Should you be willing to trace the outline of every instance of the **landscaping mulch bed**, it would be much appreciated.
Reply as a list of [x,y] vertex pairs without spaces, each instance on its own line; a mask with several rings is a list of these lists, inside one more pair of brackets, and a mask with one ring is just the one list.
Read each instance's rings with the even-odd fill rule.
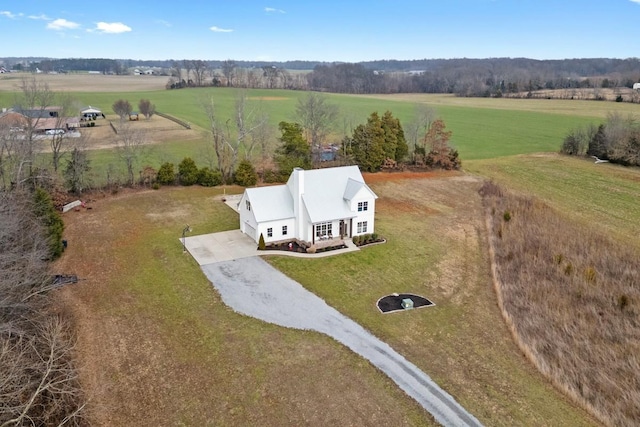
[[379,299],[377,303],[377,307],[382,313],[386,313],[400,311],[408,311],[409,309],[404,309],[401,302],[405,299],[411,299],[413,302],[413,308],[420,308],[436,305],[425,297],[412,294],[391,294],[393,295],[388,295]]
[[[292,242],[287,242],[265,246],[265,250],[269,251],[273,250],[278,251],[297,252],[302,253],[307,253],[306,248],[294,241]],[[340,245],[326,247],[322,248],[318,248],[315,253],[320,253],[329,251],[334,250],[347,248],[346,244],[338,244]]]

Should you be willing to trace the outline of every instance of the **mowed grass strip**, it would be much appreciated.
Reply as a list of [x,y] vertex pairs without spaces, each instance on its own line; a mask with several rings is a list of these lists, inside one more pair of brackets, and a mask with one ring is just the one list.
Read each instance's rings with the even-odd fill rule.
[[[497,307],[490,274],[482,209],[477,191],[481,183],[464,175],[442,174],[446,177],[371,182],[372,189],[380,196],[376,205],[376,231],[387,239],[387,243],[366,248],[356,253],[314,260],[272,257],[267,260],[389,344],[427,373],[485,425],[505,426],[522,425],[596,425],[586,413],[576,408],[528,363],[514,343]],[[381,314],[375,304],[378,298],[395,292],[419,294],[435,302],[436,306],[402,313]]]
[[497,159],[470,161],[463,165],[466,171],[486,177],[510,189],[540,198],[564,214],[572,221],[576,221],[586,227],[593,227],[640,248],[640,244],[637,238],[640,234],[640,168],[626,167],[610,164],[595,164],[592,158],[579,158],[554,154],[541,154],[506,157]]
[[179,238],[186,223],[192,226],[194,235],[237,228],[237,215],[220,201],[221,190],[192,187],[121,193],[91,202],[92,209],[65,215],[68,249],[54,267],[58,271],[78,274],[84,280],[62,290],[59,295],[61,310],[69,310],[75,320],[78,332],[77,355],[81,381],[90,399],[88,417],[93,425],[133,425],[146,426],[169,425],[378,425],[391,423],[410,426],[435,425],[428,414],[386,377],[365,361],[331,339],[316,333],[286,329],[236,314],[223,304],[189,254],[183,254]]

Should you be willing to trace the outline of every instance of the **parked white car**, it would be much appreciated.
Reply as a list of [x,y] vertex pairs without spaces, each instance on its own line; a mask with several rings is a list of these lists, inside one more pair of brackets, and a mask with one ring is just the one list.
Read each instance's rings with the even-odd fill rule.
[[45,133],[47,135],[58,135],[63,134],[66,132],[62,129],[49,129],[51,130],[46,130]]

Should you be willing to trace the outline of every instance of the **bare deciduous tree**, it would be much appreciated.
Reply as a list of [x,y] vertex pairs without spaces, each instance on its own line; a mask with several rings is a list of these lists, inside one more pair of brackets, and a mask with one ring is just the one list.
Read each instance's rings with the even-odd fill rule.
[[296,110],[296,121],[301,124],[305,131],[305,139],[314,147],[322,146],[325,142],[327,136],[331,131],[338,114],[338,105],[330,104],[326,96],[316,92],[308,92],[306,96],[298,99]]
[[[252,140],[252,135],[256,129],[263,125],[266,121],[266,115],[262,114],[257,114],[257,109],[252,107],[248,107],[246,93],[240,91],[236,100],[235,117],[232,119],[228,119],[222,122],[216,111],[213,99],[203,105],[209,119],[212,142],[216,156],[218,167],[224,181],[229,183],[241,150],[250,154],[256,142]],[[233,123],[235,126],[232,130]]]
[[[419,146],[423,137],[430,129],[432,124],[437,117],[436,111],[432,108],[425,105],[416,105],[414,119],[407,124],[405,133],[409,147],[413,150],[411,154],[414,164],[416,160],[416,150]],[[421,147],[419,150],[423,155],[426,147]]]
[[146,99],[141,99],[138,104],[139,112],[145,116],[147,120],[151,118],[155,113],[156,109],[155,104],[152,104],[150,100]]
[[237,65],[234,60],[229,59],[224,61],[223,62],[221,67],[222,69],[222,73],[226,80],[226,87],[230,87],[234,86],[233,80],[234,80]]
[[46,262],[48,247],[42,227],[33,214],[32,197],[27,193],[17,191],[13,192],[0,192],[0,291],[0,426],[45,425],[80,425],[84,403],[71,356],[73,341],[67,321],[62,317],[53,314],[48,307],[48,291],[60,285],[51,280]]
[[133,186],[135,182],[135,170],[146,148],[146,134],[142,131],[135,129],[127,122],[121,122],[115,142],[116,148],[119,156],[125,165],[127,173],[127,185]]
[[193,68],[193,61],[191,60],[184,59],[182,62],[182,66],[185,70],[186,74],[186,80],[187,86],[191,86],[191,80],[190,75],[191,71]]
[[112,107],[113,111],[118,115],[121,121],[124,121],[129,114],[131,113],[133,109],[131,105],[128,100],[122,99],[118,99],[120,100],[115,101]]
[[195,85],[199,87],[203,86],[205,77],[208,70],[208,65],[206,61],[200,60],[195,60],[191,61],[194,73],[195,81]]
[[[66,132],[62,133],[57,133],[51,134],[50,145],[52,156],[52,162],[54,171],[57,172],[59,168],[62,159],[70,149],[71,141],[70,137]],[[66,128],[66,118],[73,115],[73,105],[72,98],[67,94],[60,94],[58,98],[59,100],[58,104],[60,107],[59,113],[55,120],[55,129],[62,129]],[[66,129],[67,132],[70,129]]]

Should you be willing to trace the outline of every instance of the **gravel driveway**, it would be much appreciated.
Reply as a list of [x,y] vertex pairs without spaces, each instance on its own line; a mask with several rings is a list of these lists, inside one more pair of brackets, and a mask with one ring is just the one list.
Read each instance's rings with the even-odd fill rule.
[[376,338],[359,325],[328,305],[323,300],[283,274],[258,257],[245,258],[203,265],[201,267],[210,281],[219,292],[223,301],[237,312],[271,323],[292,328],[317,331],[328,335],[371,362],[375,366],[391,378],[403,390],[434,416],[437,421],[446,426],[481,426],[480,422],[463,408],[447,393],[431,380],[428,376],[385,343]]

